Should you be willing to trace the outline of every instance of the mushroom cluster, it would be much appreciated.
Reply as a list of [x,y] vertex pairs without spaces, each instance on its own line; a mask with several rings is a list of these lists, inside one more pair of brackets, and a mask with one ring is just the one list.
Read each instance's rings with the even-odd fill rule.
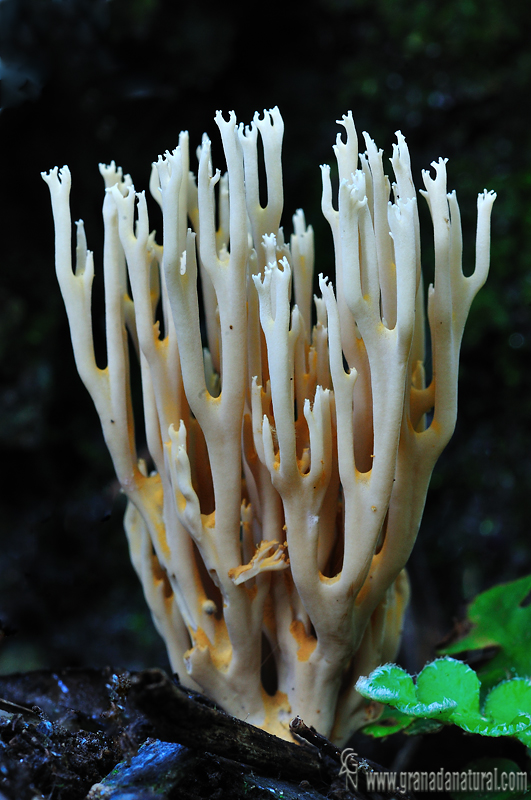
[[[313,233],[300,210],[295,213],[289,243],[280,228],[283,203],[281,156],[283,125],[278,108],[255,116],[250,126],[238,125],[234,113],[216,115],[226,162],[226,175],[212,169],[210,140],[205,136],[198,150],[198,180],[189,170],[188,134],[181,132],[178,147],[154,163],[149,190],[163,213],[162,245],[150,230],[146,198],[114,164],[99,167],[105,183],[103,272],[105,285],[107,367],[96,365],[91,322],[91,288],[95,270],[81,221],[77,223],[76,264],[72,270],[69,168],[42,175],[50,188],[56,232],[56,269],[69,320],[77,369],[95,404],[120,484],[129,501],[124,521],[132,559],[156,625],[167,646],[171,665],[186,686],[205,692],[230,713],[287,739],[294,714],[340,745],[372,712],[355,690],[356,680],[396,654],[409,590],[405,566],[418,531],[431,472],[456,425],[458,354],[469,307],[488,273],[492,191],[479,194],[475,270],[470,276],[463,275],[461,224],[455,192],[447,193],[445,160],[422,175],[434,234],[434,284],[427,289],[427,333],[416,194],[405,137],[398,133],[391,160],[395,183],[384,174],[382,153],[367,134],[361,155],[351,113],[343,117],[335,148],[339,181],[335,202],[329,167],[322,167],[322,210],[332,229],[335,252],[335,287],[320,274],[320,296],[312,299],[314,267]],[[143,423],[150,464],[138,457],[129,372],[138,362],[143,392]],[[263,152],[267,205],[260,203],[259,140]],[[424,366],[427,339],[431,371],[427,381]]]

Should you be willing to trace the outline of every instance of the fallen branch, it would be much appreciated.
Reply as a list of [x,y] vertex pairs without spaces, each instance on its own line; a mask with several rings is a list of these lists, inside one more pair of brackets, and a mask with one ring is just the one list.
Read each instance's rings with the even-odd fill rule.
[[297,782],[304,780],[319,784],[328,783],[337,773],[336,765],[309,748],[285,741],[243,721],[229,715],[217,708],[198,701],[197,695],[173,683],[162,670],[152,669],[138,674],[132,680],[129,700],[146,716],[153,727],[153,735],[163,741],[179,743],[193,749],[202,749],[222,757],[259,769],[261,773]]
[[[304,744],[299,745],[285,741],[243,721],[229,715],[212,705],[211,701],[176,684],[161,670],[151,668],[133,677],[128,699],[146,716],[152,726],[154,736],[163,741],[181,744],[192,749],[199,749],[256,769],[262,774],[297,783],[304,781],[319,787],[337,785],[344,780],[340,777],[345,772],[343,752],[327,739],[308,726],[298,717],[291,722],[290,729]],[[360,778],[360,789],[343,790],[342,798],[367,798],[365,775],[369,772],[387,773],[386,769],[377,763],[361,757],[348,750],[348,767],[353,773],[356,769]],[[412,794],[395,789],[392,795],[403,800],[412,800]],[[390,797],[388,792],[370,796],[385,798]]]

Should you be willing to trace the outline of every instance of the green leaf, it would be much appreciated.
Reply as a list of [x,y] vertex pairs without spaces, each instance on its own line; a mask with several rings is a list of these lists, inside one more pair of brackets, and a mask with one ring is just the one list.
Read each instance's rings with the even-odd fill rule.
[[408,729],[411,724],[419,721],[414,717],[403,713],[397,709],[385,706],[380,717],[377,721],[370,723],[364,727],[363,732],[375,738],[382,738],[390,735],[394,733]]
[[371,724],[374,736],[381,736],[410,727],[413,719],[434,720],[440,723],[455,724],[467,732],[493,737],[510,736],[518,739],[528,746],[531,746],[531,681],[516,678],[502,683],[488,694],[481,714],[479,702],[481,684],[476,674],[468,665],[447,656],[430,663],[420,673],[415,684],[411,676],[397,665],[389,664],[377,669],[368,677],[359,679],[356,686],[361,695],[369,699],[392,706],[407,718],[396,717],[393,722],[383,721],[378,730],[378,723]]
[[428,664],[418,676],[416,687],[409,673],[396,665],[388,664],[378,668],[367,678],[360,678],[356,686],[357,690],[363,696],[382,703],[392,705],[403,713],[418,717],[451,720],[456,714],[462,717],[475,719],[479,712],[479,681],[473,670],[462,662],[446,656]]
[[[368,678],[359,678],[357,689],[365,697],[393,707],[395,716],[371,724],[373,735],[385,736],[397,729],[413,733],[420,721],[430,720],[436,723],[457,724],[467,732],[496,737],[513,736],[531,748],[531,606],[521,605],[531,592],[531,575],[516,581],[498,586],[478,596],[469,607],[469,620],[473,626],[468,635],[444,649],[447,655],[428,664],[420,673],[415,683],[405,670],[391,663],[375,670]],[[487,648],[498,647],[497,655],[476,673],[464,663],[453,658],[447,654]],[[480,709],[481,690],[486,695],[482,713]]]
[[[442,719],[453,721],[457,718],[474,722],[479,715],[479,696],[480,682],[475,672],[461,661],[447,657],[438,659],[424,667],[417,679],[417,697],[426,707],[435,711],[440,707],[445,709],[438,716]],[[435,713],[426,713],[421,716],[433,717]]]
[[514,735],[529,746],[531,742],[531,681],[524,679],[513,679],[501,683],[490,692],[486,699],[484,710],[485,716],[493,720],[495,724],[493,730],[497,731],[499,735]]
[[360,677],[356,685],[357,691],[365,697],[369,697],[378,702],[386,704],[391,704],[404,713],[409,713],[408,708],[416,705],[416,690],[412,677],[402,668],[394,664],[386,664],[374,670],[368,677]]
[[492,660],[478,671],[484,687],[491,687],[503,680],[512,677],[531,677],[531,605],[525,606],[521,605],[531,591],[531,575],[512,582],[498,585],[478,596],[469,606],[468,617],[473,626],[470,632],[463,638],[440,650],[447,654],[456,654],[494,646],[500,648]]
[[484,710],[486,716],[499,723],[510,723],[521,714],[531,716],[531,681],[527,679],[521,678],[502,682],[499,685],[492,689],[486,699]]
[[398,732],[403,732],[408,735],[421,735],[434,733],[439,731],[442,727],[442,723],[437,720],[423,718],[405,714],[397,709],[389,706],[384,706],[381,716],[374,722],[370,723],[363,728],[363,733],[374,738],[383,738]]

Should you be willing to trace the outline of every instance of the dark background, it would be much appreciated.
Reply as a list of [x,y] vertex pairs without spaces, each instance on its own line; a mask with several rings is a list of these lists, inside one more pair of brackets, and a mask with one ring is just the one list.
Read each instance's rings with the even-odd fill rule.
[[[248,123],[254,111],[279,105],[284,118],[285,229],[291,231],[291,214],[301,205],[317,233],[317,272],[331,270],[332,238],[320,211],[320,163],[331,163],[338,118],[352,108],[359,132],[367,129],[388,155],[397,128],[408,137],[417,187],[421,169],[440,156],[449,157],[449,187],[457,189],[463,216],[466,272],[473,270],[476,194],[485,187],[499,193],[494,209],[491,277],[472,308],[462,351],[458,428],[433,477],[420,537],[410,565],[414,593],[404,651],[405,664],[417,669],[478,591],[531,572],[528,512],[531,487],[530,427],[531,169],[529,94],[531,83],[531,6],[518,0],[310,0],[304,3],[237,5],[204,2],[193,5],[157,0],[0,0],[0,74],[2,95],[0,121],[0,372],[1,503],[0,508],[0,617],[8,635],[0,645],[0,672],[68,666],[166,666],[165,649],[152,628],[128,555],[121,523],[123,505],[93,406],[75,371],[64,310],[53,268],[53,228],[48,191],[38,173],[68,163],[73,175],[72,214],[86,222],[89,245],[100,262],[102,182],[96,165],[113,159],[132,175],[138,189],[147,187],[151,163],[162,151],[176,147],[179,130],[188,128],[193,150],[205,129],[215,139],[214,110],[233,110]],[[424,259],[429,278],[431,254],[429,221],[422,212]],[[101,291],[95,287],[95,328],[101,339]]]

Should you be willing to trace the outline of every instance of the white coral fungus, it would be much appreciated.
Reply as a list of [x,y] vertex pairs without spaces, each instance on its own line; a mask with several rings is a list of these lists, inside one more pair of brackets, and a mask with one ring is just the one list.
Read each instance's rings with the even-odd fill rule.
[[[479,194],[475,270],[468,278],[463,275],[460,215],[455,193],[447,193],[445,160],[422,175],[434,232],[435,278],[428,291],[427,313],[431,342],[432,378],[425,386],[425,320],[417,202],[406,141],[399,132],[391,160],[395,183],[384,174],[382,153],[365,133],[366,151],[361,154],[351,113],[341,119],[347,140],[338,135],[334,149],[339,171],[339,192],[334,204],[329,167],[322,167],[322,210],[333,231],[337,291],[321,274],[312,325],[313,233],[300,210],[293,216],[294,232],[286,243],[280,223],[283,204],[281,157],[283,122],[276,107],[245,127],[216,113],[228,173],[213,172],[210,140],[205,136],[198,150],[198,182],[189,170],[188,134],[181,132],[178,147],[154,163],[150,188],[163,213],[163,244],[150,231],[146,199],[114,165],[99,167],[105,182],[103,267],[106,305],[107,368],[96,366],[91,321],[92,252],[88,251],[82,222],[78,222],[75,272],[71,265],[70,173],[67,167],[42,175],[50,187],[56,230],[56,270],[68,314],[77,368],[97,408],[119,481],[128,499],[125,523],[132,558],[155,623],[167,646],[171,665],[186,686],[204,691],[232,714],[289,739],[288,721],[296,714],[340,744],[370,714],[354,687],[358,678],[396,655],[408,593],[405,565],[417,534],[432,468],[453,431],[456,418],[458,358],[463,329],[472,300],[488,275],[492,191]],[[142,377],[145,436],[152,466],[137,458],[130,384],[129,340],[134,343]],[[263,147],[268,201],[264,208],[259,201],[258,137]],[[203,317],[198,297],[198,280],[201,285]]]

